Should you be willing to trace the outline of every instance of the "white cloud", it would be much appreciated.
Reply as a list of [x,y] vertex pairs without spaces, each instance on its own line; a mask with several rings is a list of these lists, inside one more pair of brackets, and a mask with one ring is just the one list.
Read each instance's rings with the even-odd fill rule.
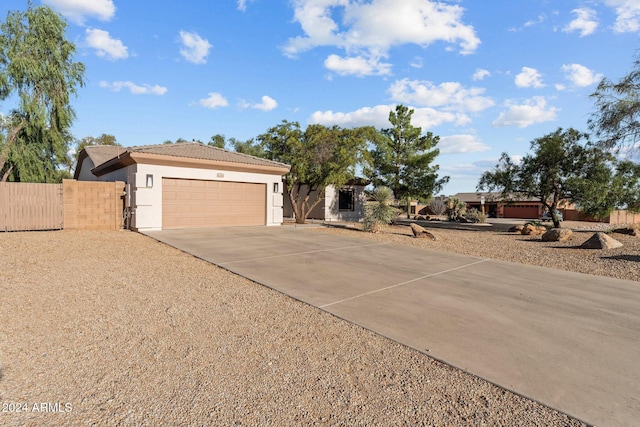
[[[365,58],[364,63],[377,63],[380,58],[386,58],[391,47],[406,44],[416,44],[424,47],[439,41],[458,45],[462,54],[474,53],[480,43],[473,27],[463,23],[462,16],[464,11],[462,7],[429,0],[403,0],[401,7],[396,0],[373,0],[369,2],[354,0],[294,0],[294,20],[300,23],[304,35],[289,39],[283,50],[286,56],[294,57],[301,53],[319,46],[331,46],[345,50],[347,58]],[[342,19],[338,22],[332,17],[339,14]],[[373,66],[372,73],[379,73],[380,69]],[[336,9],[342,10],[336,13]]]
[[595,10],[588,8],[579,8],[572,10],[572,13],[576,15],[576,18],[563,28],[563,32],[569,32],[580,31],[580,37],[584,37],[593,33],[594,33],[598,25],[597,14]]
[[626,32],[635,32],[640,31],[640,3],[636,0],[604,0],[605,4],[610,7],[614,8],[617,15],[617,18],[613,28],[615,32],[623,33]]
[[163,95],[169,90],[165,87],[157,85],[150,85],[146,84],[142,85],[137,85],[130,81],[116,81],[112,83],[109,83],[105,81],[101,81],[99,84],[100,87],[110,89],[115,92],[119,92],[123,89],[128,89],[132,94],[137,95],[145,94],[158,95]]
[[264,111],[270,111],[276,108],[278,104],[276,100],[266,95],[261,98],[261,103],[251,105],[252,108],[257,109]]
[[88,46],[96,50],[96,54],[101,57],[105,57],[111,60],[124,59],[129,56],[128,49],[120,40],[112,38],[108,32],[100,29],[86,29],[86,42]]
[[454,135],[441,137],[437,146],[440,150],[440,154],[456,154],[463,153],[480,152],[489,150],[492,148],[482,143],[475,135],[463,134],[461,135]]
[[494,105],[494,101],[490,97],[483,96],[485,89],[475,87],[467,88],[463,87],[461,83],[455,82],[444,82],[436,86],[432,82],[404,79],[395,82],[390,86],[389,90],[392,100],[405,104],[412,104],[422,107],[439,107],[446,111],[451,111],[460,113],[467,112],[480,112]]
[[566,78],[572,82],[576,86],[580,87],[584,87],[592,85],[599,82],[603,78],[603,74],[595,73],[591,70],[583,65],[577,64],[570,64],[568,65],[563,65],[562,69],[566,74]]
[[536,69],[528,67],[523,67],[521,72],[515,77],[515,83],[517,87],[523,88],[532,87],[537,88],[541,88],[545,86],[542,81],[542,76]]
[[423,67],[424,63],[424,61],[422,57],[416,56],[411,60],[409,64],[411,67],[420,69]]
[[475,81],[479,81],[491,76],[491,73],[487,70],[479,68],[478,67],[471,78]]
[[208,93],[208,98],[200,99],[198,103],[202,106],[208,108],[214,109],[220,107],[224,107],[228,106],[228,102],[220,93],[214,92]]
[[[388,119],[390,111],[395,109],[395,105],[380,105],[373,107],[365,107],[352,112],[347,113],[328,111],[320,111],[314,112],[308,120],[309,124],[337,125],[348,128],[363,126],[373,126],[379,128],[389,128],[391,125]],[[446,122],[455,122],[459,117],[455,114],[447,112],[443,112],[430,108],[416,108],[412,118],[412,125],[420,127],[425,131],[433,127]]]
[[208,41],[196,33],[180,31],[180,38],[182,45],[180,52],[181,54],[186,60],[195,64],[202,64],[206,63],[206,59],[212,46]]
[[548,106],[545,97],[537,96],[527,100],[521,104],[517,104],[512,101],[507,101],[506,104],[508,110],[501,113],[497,119],[491,124],[496,127],[515,126],[522,128],[535,124],[555,120],[559,108]]
[[246,12],[246,6],[248,2],[252,2],[254,0],[238,0],[237,3],[237,9],[244,12],[245,10]]
[[42,3],[50,6],[74,22],[83,25],[87,17],[95,17],[102,21],[107,21],[114,17],[116,9],[112,0],[93,0],[89,1],[85,0],[42,0]]
[[380,63],[380,58],[371,57],[367,58],[360,56],[343,58],[337,55],[332,54],[325,60],[324,64],[326,68],[340,75],[355,75],[359,77],[370,75],[388,75],[391,71],[391,64],[385,63]]

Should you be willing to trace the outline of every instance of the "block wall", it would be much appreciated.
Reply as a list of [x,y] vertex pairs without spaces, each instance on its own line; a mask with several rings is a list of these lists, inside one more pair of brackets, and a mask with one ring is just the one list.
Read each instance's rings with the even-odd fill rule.
[[120,230],[124,224],[123,220],[124,200],[123,195],[125,187],[125,183],[121,181],[109,182],[63,180],[64,217],[64,229],[71,230]]

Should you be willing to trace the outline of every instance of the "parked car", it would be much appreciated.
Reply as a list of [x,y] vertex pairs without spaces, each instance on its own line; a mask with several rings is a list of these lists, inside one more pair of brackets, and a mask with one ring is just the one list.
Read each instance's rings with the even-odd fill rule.
[[[541,219],[543,221],[552,221],[552,219],[551,215],[549,211],[546,211],[542,214]],[[555,211],[558,220],[561,221],[563,221],[563,213],[558,210]]]

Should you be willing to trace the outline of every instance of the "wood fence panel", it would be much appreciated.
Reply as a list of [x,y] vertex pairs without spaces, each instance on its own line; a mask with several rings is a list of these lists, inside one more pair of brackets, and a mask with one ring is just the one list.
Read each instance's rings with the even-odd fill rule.
[[63,195],[62,184],[18,183],[0,183],[0,231],[23,231],[46,230],[58,230],[63,228],[64,218]]

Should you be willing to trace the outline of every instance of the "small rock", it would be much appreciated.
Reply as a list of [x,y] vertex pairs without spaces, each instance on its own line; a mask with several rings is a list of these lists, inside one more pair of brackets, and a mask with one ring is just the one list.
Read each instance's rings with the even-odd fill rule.
[[556,241],[563,242],[567,240],[571,237],[573,233],[570,229],[564,228],[552,228],[543,234],[541,240],[547,242],[554,242]]
[[590,238],[579,247],[585,249],[612,249],[624,246],[623,244],[602,232],[597,232]]
[[517,225],[508,229],[507,231],[513,233],[521,233],[522,231],[524,226],[522,225]]

